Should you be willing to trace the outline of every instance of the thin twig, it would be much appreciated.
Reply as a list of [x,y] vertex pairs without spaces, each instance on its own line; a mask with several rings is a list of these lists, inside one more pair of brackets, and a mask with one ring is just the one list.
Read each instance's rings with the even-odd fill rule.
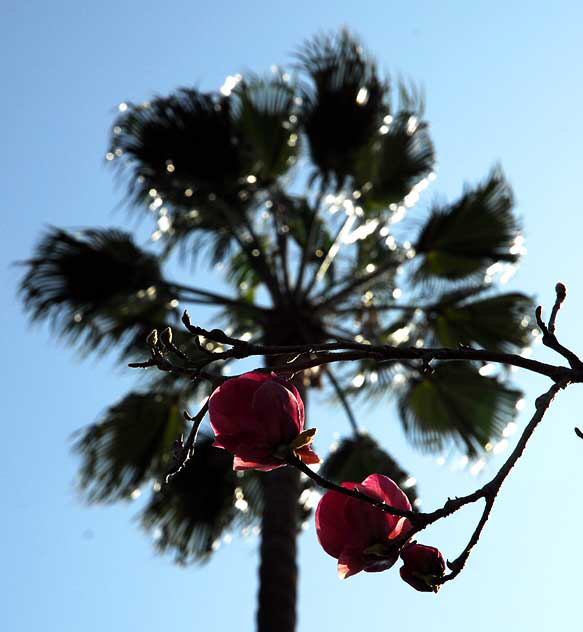
[[193,422],[190,432],[187,438],[186,442],[182,443],[182,439],[176,439],[173,449],[173,459],[168,469],[165,474],[165,482],[168,483],[174,475],[175,475],[181,470],[192,455],[199,428],[208,410],[209,397],[206,401],[195,417],[190,416],[185,410],[184,415],[186,419]]
[[559,343],[559,342],[555,334],[551,332],[542,319],[542,307],[538,306],[535,311],[536,321],[543,334],[542,339],[543,344],[566,358],[572,369],[583,369],[583,364],[576,354]]
[[566,286],[562,283],[558,282],[555,287],[556,297],[555,302],[552,309],[551,316],[549,320],[548,328],[550,333],[553,334],[555,333],[555,324],[558,313],[559,310],[566,297],[567,293]]
[[[565,387],[566,383],[559,384],[554,383],[547,392],[537,398],[535,404],[536,410],[530,421],[525,428],[514,449],[493,479],[479,490],[477,496],[485,499],[485,506],[479,522],[463,552],[453,561],[448,564],[451,572],[443,578],[441,583],[449,581],[457,576],[463,568],[473,548],[478,541],[489,516],[499,490],[516,463],[523,453],[528,441],[543,418],[558,391]],[[470,498],[473,503],[477,493],[467,496],[450,502],[452,513],[463,506],[466,498]]]
[[[422,349],[366,345],[367,349],[341,353],[321,352],[316,348],[317,355],[313,358],[289,364],[275,365],[269,369],[275,372],[295,372],[320,365],[343,361],[357,361],[369,358],[374,359],[378,362],[409,360],[429,361],[433,360],[456,361],[476,361],[498,363],[523,368],[548,377],[555,381],[561,380],[568,377],[570,382],[583,382],[583,370],[552,365],[522,357],[518,355],[472,349]],[[350,344],[338,343],[339,348],[351,348]],[[279,350],[275,353],[268,352],[267,355],[284,355],[283,351]],[[305,346],[303,351],[314,351],[313,347]],[[301,353],[303,349],[295,349],[294,353]],[[248,355],[260,355],[258,352]]]
[[287,462],[298,469],[321,487],[329,490],[338,492],[342,494],[367,503],[391,515],[408,518],[412,523],[417,524],[420,520],[422,515],[412,511],[404,510],[393,507],[358,490],[340,486],[324,478],[311,469],[293,454],[287,458]]
[[144,368],[155,366],[164,370],[171,370],[191,375],[193,370],[198,371],[211,362],[229,359],[241,359],[254,356],[292,356],[311,355],[312,357],[287,363],[270,365],[269,369],[259,368],[255,370],[288,374],[331,363],[372,359],[379,363],[407,360],[417,360],[425,364],[433,360],[452,361],[474,361],[496,363],[522,368],[548,377],[556,382],[566,380],[573,383],[583,383],[583,365],[570,368],[552,365],[523,357],[519,355],[468,348],[457,349],[435,348],[393,347],[386,345],[374,345],[342,341],[312,345],[275,346],[253,343],[231,338],[218,329],[208,330],[192,325],[187,314],[183,321],[191,333],[204,336],[222,344],[233,345],[232,349],[223,352],[209,353],[206,360],[193,362],[184,367],[171,366],[161,361],[149,361],[129,364],[133,368]]
[[232,338],[219,329],[207,330],[192,324],[186,311],[181,319],[191,333],[202,336],[233,348],[224,352],[211,354],[210,361],[257,356],[289,356],[301,354],[312,354],[312,358],[295,362],[271,366],[269,370],[285,373],[298,371],[334,362],[372,358],[379,362],[405,360],[418,360],[425,364],[433,360],[456,361],[476,361],[496,363],[520,367],[548,377],[555,381],[583,382],[583,366],[570,369],[566,367],[551,365],[514,354],[475,349],[468,347],[457,349],[435,348],[397,347],[386,345],[376,345],[344,341],[307,345],[263,345]]

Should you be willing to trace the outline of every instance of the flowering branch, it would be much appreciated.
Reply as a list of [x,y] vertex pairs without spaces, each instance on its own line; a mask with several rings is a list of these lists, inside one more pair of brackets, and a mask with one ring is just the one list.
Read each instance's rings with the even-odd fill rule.
[[564,353],[569,353],[571,367],[557,366],[529,359],[516,354],[487,351],[464,346],[458,349],[436,348],[398,347],[386,345],[376,345],[344,341],[309,345],[278,346],[253,343],[230,337],[219,329],[208,330],[191,324],[189,313],[185,311],[182,320],[188,330],[196,336],[201,336],[221,344],[231,346],[230,350],[217,353],[210,353],[204,363],[194,364],[184,370],[193,370],[216,361],[234,358],[241,359],[254,356],[285,357],[294,356],[294,360],[262,370],[290,374],[329,363],[373,359],[380,363],[407,360],[417,360],[424,364],[434,360],[455,361],[479,361],[496,363],[519,367],[549,377],[555,382],[567,380],[573,383],[583,383],[583,364],[575,354],[560,345],[553,334],[545,340],[543,327],[543,343],[566,357]]
[[347,488],[336,484],[326,479],[311,469],[296,456],[292,455],[286,459],[288,464],[294,466],[315,482],[322,488],[338,492],[345,495],[365,502],[391,515],[408,518],[413,524],[422,524],[424,515],[410,510],[404,510],[393,507],[366,494],[356,489]]
[[488,519],[498,493],[504,481],[522,454],[527,443],[546,412],[558,391],[567,385],[556,383],[535,401],[535,413],[523,432],[515,448],[495,476],[481,488],[465,496],[448,500],[441,508],[429,513],[408,511],[395,508],[364,493],[357,489],[346,488],[327,480],[312,470],[295,456],[289,456],[287,462],[297,468],[321,487],[365,502],[388,514],[408,518],[414,527],[402,537],[403,543],[430,525],[457,512],[463,507],[481,499],[485,499],[485,506],[478,524],[465,548],[457,558],[448,564],[451,572],[439,581],[444,583],[456,577],[462,570],[473,548],[476,544]]
[[[282,435],[278,445],[265,449],[248,445],[248,456],[236,455],[235,464],[242,469],[272,469],[286,464],[295,467],[323,488],[365,503],[389,516],[393,527],[397,518],[408,520],[408,527],[391,535],[391,550],[372,547],[361,552],[368,561],[356,571],[351,571],[344,561],[345,576],[382,562],[370,562],[370,556],[382,558],[384,564],[391,555],[407,549],[403,578],[420,590],[437,591],[440,585],[455,578],[462,571],[488,520],[501,486],[523,453],[527,443],[558,392],[569,384],[583,382],[583,364],[576,354],[559,343],[555,333],[555,324],[558,312],[566,296],[565,286],[559,282],[555,287],[556,298],[548,325],[543,321],[541,306],[536,308],[536,320],[541,331],[543,344],[557,352],[568,361],[569,367],[552,365],[524,358],[518,355],[481,350],[463,346],[457,349],[397,347],[356,343],[347,340],[311,345],[278,346],[257,344],[233,338],[218,329],[207,330],[192,324],[186,311],[182,321],[193,336],[202,357],[194,361],[172,343],[172,330],[166,329],[160,335],[154,330],[147,339],[152,357],[145,362],[129,365],[144,368],[155,366],[161,370],[181,373],[193,379],[208,379],[215,387],[226,382],[225,386],[216,389],[213,396],[222,391],[215,401],[215,416],[220,426],[226,423],[222,436],[211,418],[219,446],[236,452],[236,433],[229,418],[228,389],[230,379],[204,370],[213,362],[257,356],[282,357],[282,364],[236,377],[247,380],[247,388],[261,410],[269,413],[264,422],[274,424],[274,411],[287,418],[288,410],[295,410],[292,435]],[[309,446],[316,429],[303,430],[303,406],[295,387],[274,374],[291,376],[308,368],[323,365],[339,395],[342,391],[325,365],[335,362],[361,360],[367,358],[379,363],[402,362],[424,371],[429,370],[431,361],[484,361],[516,366],[549,377],[553,383],[547,391],[536,399],[534,413],[509,457],[490,481],[470,494],[447,500],[442,507],[428,513],[413,511],[407,501],[397,506],[391,500],[393,492],[371,494],[365,483],[348,487],[327,480],[307,465],[319,461]],[[466,546],[457,558],[447,564],[450,572],[445,575],[445,563],[439,552],[431,547],[408,544],[415,535],[430,525],[456,512],[467,505],[484,499],[484,506],[481,516]],[[195,417],[184,415],[193,425],[187,441],[178,440],[174,447],[173,458],[168,477],[180,470],[191,455],[199,427],[209,407],[208,400]],[[432,568],[430,581],[415,575],[415,560]],[[216,352],[208,352],[198,337],[203,337],[229,349]],[[583,432],[576,428],[576,433],[583,439]],[[351,559],[350,564],[364,563]],[[179,359],[178,363],[172,360],[171,355]],[[349,417],[354,420],[348,407]],[[288,402],[284,408],[281,401]]]

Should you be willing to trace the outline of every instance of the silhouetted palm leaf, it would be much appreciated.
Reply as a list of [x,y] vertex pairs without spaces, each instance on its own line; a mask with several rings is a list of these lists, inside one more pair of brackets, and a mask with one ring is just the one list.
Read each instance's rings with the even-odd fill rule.
[[441,450],[450,439],[463,447],[468,455],[473,455],[482,450],[486,443],[500,436],[504,428],[515,417],[517,401],[521,398],[521,391],[509,388],[496,378],[481,376],[474,366],[464,363],[443,363],[437,365],[431,375],[412,377],[399,398],[399,410],[404,429],[416,445],[427,450]]
[[247,257],[245,253],[238,251],[230,259],[227,270],[227,279],[233,286],[237,288],[239,295],[243,297],[252,304],[255,290],[261,283],[261,279],[257,273],[256,268],[252,265],[252,261]]
[[392,204],[398,204],[418,186],[422,186],[423,179],[432,172],[435,161],[434,150],[425,121],[419,121],[415,112],[401,111],[393,117],[387,116],[370,148],[362,153],[359,162],[356,186],[364,193],[359,202],[369,217],[373,213],[384,212]]
[[311,159],[325,182],[336,183],[336,188],[340,190],[347,178],[355,175],[359,152],[369,144],[378,131],[388,110],[385,99],[388,88],[378,77],[375,63],[364,52],[360,43],[345,30],[336,37],[319,36],[306,43],[298,55],[301,69],[309,75],[310,85],[305,87],[301,109],[301,118],[309,143]]
[[[311,248],[308,254],[309,262],[320,266],[324,254],[328,252],[333,242],[329,229],[325,222],[305,197],[284,196],[282,201],[283,207],[282,220],[289,229],[289,233],[301,250],[308,247],[308,240],[312,231],[312,237]],[[312,229],[312,224],[315,220],[316,226]]]
[[[319,308],[322,312],[327,311],[332,313],[341,306],[345,307],[346,303],[354,304],[354,297],[362,298],[369,293],[381,300],[391,297],[393,291],[395,287],[395,278],[398,268],[404,257],[400,253],[389,250],[384,244],[384,239],[380,238],[377,233],[367,238],[360,240],[356,249],[356,256],[349,260],[350,266],[344,275],[340,277],[318,297],[321,301]],[[365,263],[369,257],[369,263]]]
[[362,434],[354,438],[344,438],[336,449],[329,454],[322,465],[320,472],[322,476],[339,484],[346,481],[351,482],[360,482],[369,475],[375,473],[387,476],[393,480],[404,490],[413,505],[417,497],[415,486],[410,477],[387,452],[382,449],[372,437]]
[[239,138],[232,122],[231,102],[228,98],[199,92],[193,89],[182,89],[167,97],[158,97],[143,105],[132,105],[114,122],[111,151],[122,152],[133,171],[129,191],[136,203],[149,203],[157,196],[179,208],[212,206],[213,198],[219,196],[224,200],[232,200],[246,185],[243,179],[244,167]]
[[173,294],[167,289],[156,257],[139,249],[128,235],[120,231],[100,229],[82,231],[74,234],[52,227],[39,244],[33,258],[25,262],[27,270],[20,287],[25,307],[33,320],[49,319],[55,331],[70,342],[77,342],[81,352],[100,351],[113,342],[123,344],[125,353],[133,349],[136,343],[143,345],[144,338],[154,328],[173,323],[177,316]]
[[233,91],[233,113],[234,125],[240,136],[246,171],[250,176],[250,180],[259,187],[266,187],[273,183],[276,178],[288,171],[294,161],[299,147],[298,138],[298,120],[294,112],[294,89],[280,78],[263,80],[256,77],[244,78]]
[[235,527],[251,523],[258,519],[262,507],[261,486],[256,472],[237,473],[233,471],[233,457],[226,451],[212,447],[213,438],[204,437],[198,440],[193,455],[179,473],[153,493],[149,502],[141,515],[141,523],[144,528],[154,534],[156,547],[162,553],[173,553],[177,562],[182,563],[207,560],[225,532]]
[[[395,279],[399,265],[405,260],[405,254],[399,249],[392,250],[387,247],[385,237],[375,230],[368,236],[357,241],[357,251],[354,260],[355,266],[351,275],[353,279],[372,271],[376,273],[382,270],[362,288],[372,291],[376,301],[384,302],[392,299],[392,293],[396,286]],[[374,227],[375,219],[368,221]]]
[[151,479],[160,477],[168,468],[172,444],[175,439],[179,438],[185,427],[183,412],[187,403],[180,394],[170,392],[149,394],[132,392],[106,411],[102,420],[77,433],[74,450],[81,455],[80,488],[90,502],[109,502],[130,497],[139,486]]
[[531,340],[527,316],[533,313],[534,307],[531,298],[519,293],[507,293],[473,301],[451,302],[447,293],[429,314],[429,319],[436,341],[442,346],[455,348],[460,344],[470,345],[475,344],[492,351],[513,352],[527,346]]
[[434,208],[419,237],[414,249],[422,257],[414,277],[419,281],[433,277],[455,281],[481,274],[493,263],[498,261],[515,262],[519,257],[512,250],[520,230],[518,222],[512,212],[513,202],[511,190],[501,171],[496,168],[483,184],[469,190],[456,202],[448,207],[438,207]]
[[242,226],[256,187],[247,178],[251,157],[246,155],[244,140],[233,119],[233,102],[231,97],[224,97],[214,94],[205,94],[193,89],[182,89],[167,97],[158,97],[143,105],[132,105],[114,122],[110,156],[123,155],[121,174],[130,168],[129,195],[135,204],[148,204],[151,210],[163,210],[165,214],[160,235],[165,237],[169,249],[188,239],[191,252],[199,250],[203,244],[210,242],[215,260],[229,248],[233,233]]

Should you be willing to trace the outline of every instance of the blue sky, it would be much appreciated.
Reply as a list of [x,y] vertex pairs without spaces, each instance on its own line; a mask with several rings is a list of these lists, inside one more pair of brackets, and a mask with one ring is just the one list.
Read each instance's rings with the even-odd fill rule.
[[[424,200],[456,198],[466,182],[477,182],[499,161],[515,190],[518,211],[524,222],[528,254],[509,286],[539,297],[549,311],[556,280],[564,281],[570,292],[558,322],[561,339],[578,351],[583,306],[581,201],[575,195],[581,178],[583,131],[578,119],[582,98],[580,29],[583,7],[578,2],[362,2],[272,2],[176,1],[167,6],[149,1],[88,3],[27,1],[0,7],[3,96],[1,101],[2,247],[3,451],[0,474],[3,485],[3,517],[0,526],[3,572],[0,577],[0,624],[3,629],[92,632],[184,628],[253,630],[258,539],[233,537],[205,567],[176,568],[169,559],[158,557],[133,520],[141,501],[109,507],[84,507],[73,490],[77,463],[70,451],[70,436],[128,390],[135,376],[112,361],[80,363],[42,327],[29,328],[15,299],[17,270],[11,263],[26,258],[46,225],[132,227],[119,204],[123,193],[104,164],[108,130],[120,100],[140,101],[188,84],[216,90],[228,74],[284,63],[303,40],[317,32],[347,26],[359,33],[384,70],[418,83],[426,90],[427,114],[439,161],[438,178]],[[579,588],[583,555],[577,537],[583,514],[581,494],[583,444],[572,432],[580,422],[581,390],[574,386],[559,398],[503,489],[483,537],[463,574],[436,596],[416,593],[401,581],[396,570],[377,575],[362,574],[342,583],[336,578],[335,562],[318,547],[312,525],[301,538],[299,631],[397,628],[405,632],[417,630],[574,629],[580,617]],[[426,510],[483,483],[505,456],[495,457],[478,478],[456,467],[459,455],[448,454],[445,466],[408,448],[389,403],[360,412],[365,423],[416,476]],[[423,541],[437,545],[452,559],[463,547],[477,518],[474,508],[429,530]],[[335,430],[347,431],[342,414],[316,395],[310,414],[326,446]],[[544,379],[517,371],[513,378],[527,392],[527,404],[519,421],[522,428],[536,395],[548,387]],[[556,356],[537,345],[534,357],[556,363]],[[210,287],[201,269],[194,278]]]

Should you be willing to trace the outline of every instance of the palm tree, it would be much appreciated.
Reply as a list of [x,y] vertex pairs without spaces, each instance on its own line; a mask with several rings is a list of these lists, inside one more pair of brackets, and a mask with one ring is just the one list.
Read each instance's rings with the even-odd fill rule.
[[[41,240],[20,284],[24,305],[33,320],[49,319],[58,335],[82,354],[101,354],[115,346],[124,360],[141,357],[149,331],[173,326],[175,343],[192,358],[203,351],[178,324],[184,304],[215,306],[220,310],[215,319],[233,334],[270,344],[311,343],[342,339],[394,345],[468,345],[511,351],[528,345],[530,298],[518,293],[496,293],[494,282],[517,261],[521,248],[520,228],[513,212],[512,191],[499,167],[450,204],[428,204],[412,223],[402,222],[434,178],[435,158],[421,97],[415,89],[380,78],[375,63],[356,38],[344,31],[332,36],[319,35],[302,46],[289,70],[264,76],[229,77],[219,92],[206,94],[190,87],[140,105],[121,104],[106,157],[126,180],[130,204],[156,218],[155,253],[146,251],[120,230],[90,229],[74,233],[52,228]],[[173,442],[186,429],[182,411],[209,393],[183,376],[150,370],[135,390],[110,407],[99,421],[80,431],[75,444],[81,459],[81,490],[93,502],[111,502],[129,497],[139,488],[153,482],[151,497],[140,522],[147,531],[156,533],[156,547],[182,563],[207,560],[224,530],[262,524],[258,631],[292,632],[296,623],[296,535],[309,510],[305,503],[307,485],[291,467],[265,474],[232,472],[232,458],[203,437],[185,468],[167,485],[161,484]],[[302,392],[328,384],[348,415],[351,431],[323,466],[328,478],[358,481],[371,472],[383,472],[401,483],[409,476],[372,438],[361,433],[350,403],[361,395],[394,396],[404,432],[423,450],[438,451],[453,442],[472,458],[499,435],[513,416],[520,393],[508,385],[505,375],[489,375],[477,364],[437,364],[431,374],[403,361],[377,366],[363,361],[358,367],[306,371],[300,385]],[[230,295],[172,281],[162,269],[174,252],[203,265],[220,265],[233,290]]]

